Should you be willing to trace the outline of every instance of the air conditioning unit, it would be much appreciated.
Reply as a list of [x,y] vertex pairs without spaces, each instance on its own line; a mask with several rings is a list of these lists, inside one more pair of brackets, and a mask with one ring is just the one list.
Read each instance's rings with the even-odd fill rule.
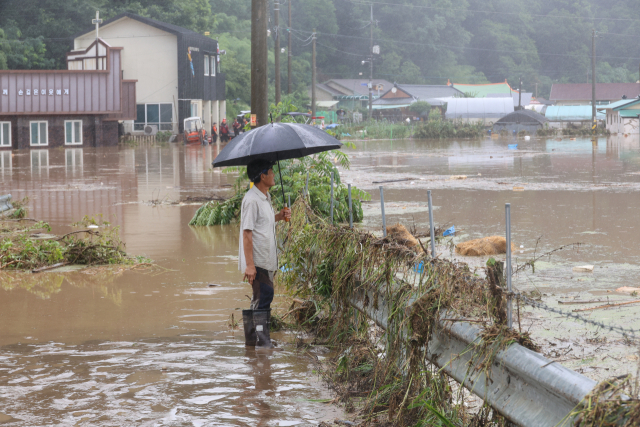
[[156,125],[147,125],[144,127],[144,131],[145,135],[156,135],[158,131],[158,126]]

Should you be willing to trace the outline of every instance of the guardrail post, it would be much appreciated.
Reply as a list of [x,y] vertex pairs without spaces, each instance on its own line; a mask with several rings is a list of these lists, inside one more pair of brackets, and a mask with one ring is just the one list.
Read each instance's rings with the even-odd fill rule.
[[435,236],[434,227],[433,214],[432,201],[431,190],[428,190],[428,203],[429,215],[430,229],[431,251],[432,258],[436,258],[435,245]]
[[331,224],[333,224],[333,220],[334,214],[333,216],[334,208],[334,172],[332,172],[331,175],[331,181],[330,200],[330,218]]
[[508,297],[507,298],[507,326],[512,329],[512,287],[511,254],[511,232],[510,207],[510,203],[505,204],[506,226],[506,276]]
[[380,191],[381,207],[382,220],[383,236],[387,238],[386,221],[384,203],[383,188],[381,185],[379,188]]
[[352,200],[351,185],[349,182],[348,187],[348,198],[349,218],[349,224],[350,228],[353,228],[353,217],[352,204]]

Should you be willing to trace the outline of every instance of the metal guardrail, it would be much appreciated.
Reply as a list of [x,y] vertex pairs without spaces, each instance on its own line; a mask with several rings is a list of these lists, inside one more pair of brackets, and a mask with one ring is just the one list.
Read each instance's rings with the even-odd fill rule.
[[[478,370],[478,361],[483,359],[474,348],[480,341],[481,329],[472,323],[462,321],[458,322],[442,321],[448,316],[441,312],[439,325],[428,344],[426,353],[427,359],[486,402],[494,409],[516,425],[525,427],[556,426],[564,421],[566,425],[573,425],[568,416],[571,412],[595,386],[596,382],[517,344],[513,344],[505,350],[498,353],[489,372],[490,381],[483,371]],[[380,327],[387,330],[388,326],[389,310],[387,304],[382,295],[378,295],[377,309],[370,304],[365,308],[363,301],[374,301],[374,294],[370,291],[356,293],[350,302],[352,306],[370,318]],[[409,311],[414,299],[408,302],[407,309]]]
[[11,203],[11,198],[12,198],[11,194],[7,194],[7,195],[0,196],[0,212],[3,212],[8,210],[13,209],[13,207]]

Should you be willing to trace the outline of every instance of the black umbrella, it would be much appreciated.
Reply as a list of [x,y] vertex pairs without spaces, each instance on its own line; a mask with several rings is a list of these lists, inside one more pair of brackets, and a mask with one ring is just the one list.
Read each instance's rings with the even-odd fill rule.
[[[302,157],[339,148],[343,145],[335,138],[319,128],[304,124],[290,123],[272,123],[252,130],[234,138],[231,142],[224,147],[212,163],[213,167],[234,166],[246,165],[255,159],[262,159],[275,163],[283,160]],[[282,185],[281,172],[280,176],[284,203],[284,189]]]

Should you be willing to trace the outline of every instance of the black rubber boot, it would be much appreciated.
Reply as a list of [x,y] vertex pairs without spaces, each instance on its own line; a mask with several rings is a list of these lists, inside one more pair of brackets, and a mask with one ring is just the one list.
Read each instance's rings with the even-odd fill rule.
[[270,337],[270,317],[271,309],[258,309],[253,311],[253,323],[255,326],[255,333],[257,338],[256,343],[256,347],[269,348],[273,348]]
[[254,325],[253,310],[242,310],[244,331],[245,335],[245,346],[256,346],[257,337],[256,334],[256,329]]

